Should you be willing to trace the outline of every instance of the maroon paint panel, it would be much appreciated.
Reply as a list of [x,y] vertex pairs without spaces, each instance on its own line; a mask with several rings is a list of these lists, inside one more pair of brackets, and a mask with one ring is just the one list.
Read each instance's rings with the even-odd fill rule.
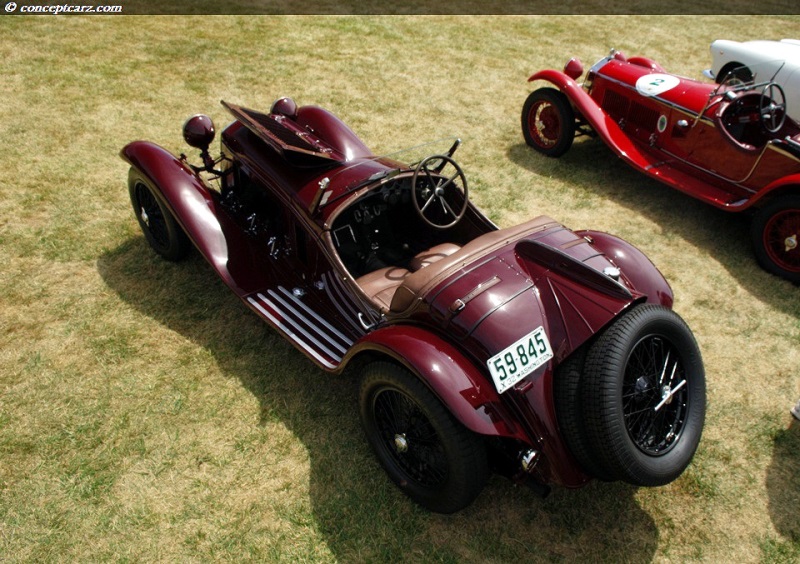
[[534,443],[514,421],[483,370],[464,357],[461,351],[443,338],[423,328],[409,325],[392,325],[377,330],[362,337],[349,352],[345,362],[362,352],[370,350],[380,351],[391,356],[404,364],[421,378],[451,410],[458,420],[468,428],[479,434],[517,439],[529,444]]
[[592,241],[592,245],[602,251],[621,271],[621,275],[639,292],[647,296],[647,301],[651,303],[658,303],[668,308],[672,307],[674,300],[672,289],[663,275],[644,253],[633,245],[618,237],[607,233],[589,230],[575,231],[578,236],[587,237]]

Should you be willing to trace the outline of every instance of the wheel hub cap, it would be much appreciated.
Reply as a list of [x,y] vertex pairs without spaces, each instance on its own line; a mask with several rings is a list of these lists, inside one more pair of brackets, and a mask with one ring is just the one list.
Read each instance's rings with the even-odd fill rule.
[[140,212],[140,216],[145,225],[149,226],[149,217],[144,207],[141,207]]
[[793,234],[785,239],[784,244],[785,242],[785,251],[788,252],[797,248],[798,243],[797,240],[797,235]]
[[408,451],[408,442],[406,438],[405,434],[396,434],[394,438],[394,444],[395,448],[398,453],[404,453]]

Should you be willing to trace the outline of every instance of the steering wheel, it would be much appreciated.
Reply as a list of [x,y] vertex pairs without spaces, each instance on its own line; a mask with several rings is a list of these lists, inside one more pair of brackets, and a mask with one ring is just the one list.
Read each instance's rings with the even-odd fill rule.
[[424,159],[417,165],[413,175],[411,188],[414,207],[425,222],[436,229],[446,229],[456,224],[465,214],[468,204],[468,188],[466,178],[461,168],[451,157],[443,155],[433,155]]
[[784,124],[786,117],[786,107],[784,91],[781,86],[773,82],[771,82],[762,89],[759,105],[761,120],[766,130],[771,133],[777,133]]

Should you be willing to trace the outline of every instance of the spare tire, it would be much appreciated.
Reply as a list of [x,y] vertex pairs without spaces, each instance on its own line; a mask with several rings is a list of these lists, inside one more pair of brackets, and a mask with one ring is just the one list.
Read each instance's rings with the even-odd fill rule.
[[699,348],[688,326],[675,312],[660,305],[640,304],[619,318],[593,343],[587,354],[581,396],[587,442],[598,465],[619,479],[638,486],[660,486],[675,480],[690,463],[699,444],[705,418],[705,375]]
[[594,452],[593,446],[588,441],[585,426],[585,419],[582,404],[582,392],[584,385],[583,376],[586,354],[586,346],[575,351],[556,368],[554,377],[553,390],[557,418],[561,434],[569,450],[585,473],[596,478],[606,481],[612,481],[616,479],[614,473],[604,467]]

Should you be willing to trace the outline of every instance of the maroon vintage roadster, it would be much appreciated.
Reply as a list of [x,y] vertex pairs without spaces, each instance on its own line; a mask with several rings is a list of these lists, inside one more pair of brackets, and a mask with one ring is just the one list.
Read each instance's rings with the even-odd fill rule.
[[545,493],[551,484],[577,488],[592,477],[654,487],[675,480],[690,463],[700,440],[705,415],[705,379],[700,352],[689,328],[671,309],[673,298],[669,285],[648,259],[630,244],[603,232],[572,231],[549,217],[538,217],[520,225],[499,229],[469,201],[466,176],[453,158],[457,140],[412,165],[373,154],[350,129],[329,111],[281,98],[265,113],[222,102],[235,119],[222,133],[222,154],[215,160],[207,150],[216,133],[210,118],[198,114],[184,123],[184,140],[201,151],[202,164],[194,165],[151,142],[135,141],[121,151],[130,166],[129,189],[134,211],[148,244],[167,260],[179,260],[194,246],[242,301],[323,370],[339,373],[349,365],[360,371],[360,416],[369,442],[391,479],[416,502],[436,512],[453,512],[471,503],[493,470]]
[[714,85],[669,74],[655,62],[642,56],[629,58],[614,50],[590,68],[582,84],[577,83],[584,71],[578,59],[571,59],[562,71],[546,70],[535,73],[528,81],[545,80],[557,87],[541,87],[530,94],[522,109],[522,130],[527,143],[546,156],[559,157],[569,149],[576,134],[598,135],[622,160],[653,178],[722,209],[733,212],[753,210],[751,237],[756,256],[763,268],[796,283],[800,281],[800,124],[787,114],[786,97],[782,87],[773,80],[783,66],[781,61],[756,66],[731,68]]

